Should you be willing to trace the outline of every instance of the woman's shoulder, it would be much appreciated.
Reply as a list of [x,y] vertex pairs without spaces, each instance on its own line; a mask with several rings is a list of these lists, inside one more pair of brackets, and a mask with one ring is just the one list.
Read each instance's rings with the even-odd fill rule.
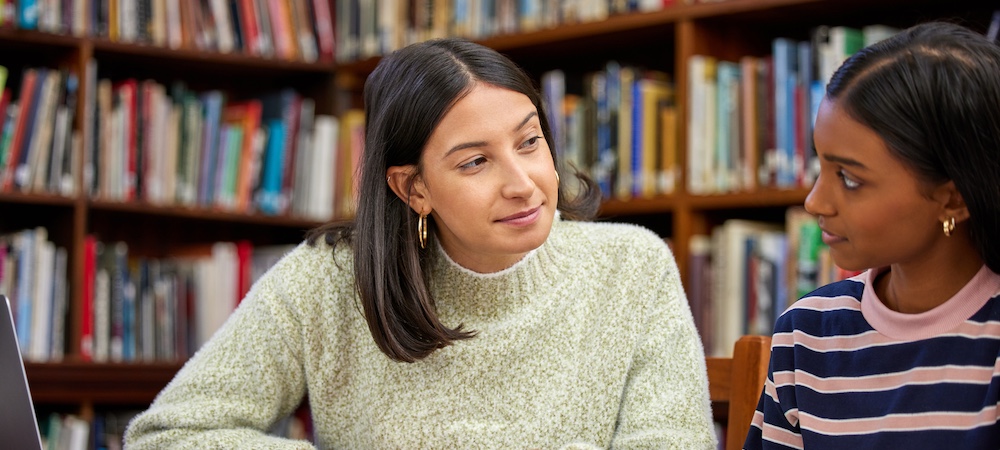
[[291,248],[271,266],[266,275],[272,278],[279,279],[283,285],[298,284],[311,284],[318,276],[325,280],[339,277],[331,276],[341,272],[353,274],[353,257],[350,247],[345,244],[340,244],[335,247],[320,240],[315,242],[304,241]]
[[667,241],[648,228],[634,224],[611,222],[573,221],[564,220],[559,222],[562,238],[575,243],[605,250],[649,250],[657,252],[668,250]]
[[555,247],[562,249],[561,253],[572,255],[573,260],[589,266],[593,264],[614,268],[615,272],[634,269],[644,272],[648,269],[656,271],[668,270],[675,266],[672,253],[664,239],[649,229],[638,225],[608,222],[562,221],[554,232]]
[[865,285],[863,280],[859,277],[852,278],[838,281],[822,286],[803,296],[798,300],[790,305],[778,318],[775,325],[776,331],[789,331],[793,329],[814,331],[828,326],[831,321],[841,324],[853,323],[861,318],[861,300]]

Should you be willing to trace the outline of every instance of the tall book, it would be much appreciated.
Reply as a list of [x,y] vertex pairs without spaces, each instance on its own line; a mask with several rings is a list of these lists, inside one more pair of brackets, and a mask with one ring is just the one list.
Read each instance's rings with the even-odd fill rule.
[[716,356],[729,356],[737,339],[746,333],[748,313],[746,301],[746,294],[748,290],[747,271],[749,256],[747,240],[755,238],[765,232],[781,231],[782,227],[776,224],[731,218],[713,230],[713,241],[712,268],[714,280],[712,305],[713,317],[713,349],[711,353]]

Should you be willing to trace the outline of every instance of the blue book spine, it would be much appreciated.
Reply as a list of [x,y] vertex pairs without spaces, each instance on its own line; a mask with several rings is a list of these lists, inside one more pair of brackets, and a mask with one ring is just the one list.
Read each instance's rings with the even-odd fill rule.
[[201,148],[201,170],[198,188],[198,205],[211,205],[214,193],[216,167],[219,139],[219,132],[222,104],[222,95],[220,91],[211,91],[203,95],[204,113],[204,129]]
[[39,11],[38,9],[37,0],[20,0],[18,9],[19,13],[17,18],[19,28],[29,30],[35,30],[38,26]]
[[36,238],[34,230],[27,230],[21,233],[21,244],[18,253],[18,265],[17,270],[18,276],[17,285],[16,320],[16,327],[18,342],[22,355],[28,354],[30,342],[32,317],[32,302],[34,286],[35,266],[35,242]]
[[258,206],[263,213],[274,215],[279,213],[280,205],[279,199],[282,188],[282,180],[285,154],[284,146],[286,131],[283,123],[279,118],[267,122],[268,138],[262,179],[261,198]]
[[642,138],[643,134],[643,95],[641,87],[642,81],[641,73],[637,72],[629,88],[631,89],[632,134],[630,138],[631,147],[630,151],[631,155],[631,165],[630,170],[632,175],[630,192],[633,197],[641,197],[644,180],[642,168],[643,164]]
[[124,267],[124,289],[123,294],[122,317],[123,326],[122,335],[122,342],[123,346],[122,357],[124,361],[134,361],[136,357],[136,286],[128,269]]
[[793,169],[794,145],[794,86],[796,81],[791,66],[793,62],[795,45],[792,40],[785,38],[778,38],[773,41],[774,80],[775,136],[777,164],[776,185],[785,188],[795,185],[795,177]]
[[218,146],[215,164],[214,181],[213,186],[214,194],[210,200],[211,204],[222,205],[226,190],[227,182],[226,178],[229,161],[233,157],[230,150],[232,134],[232,126],[228,124],[221,124],[220,126]]

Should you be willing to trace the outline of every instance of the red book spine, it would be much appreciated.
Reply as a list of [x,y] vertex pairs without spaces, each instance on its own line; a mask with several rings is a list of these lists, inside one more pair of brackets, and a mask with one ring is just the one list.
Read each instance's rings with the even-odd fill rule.
[[333,25],[330,7],[329,0],[313,0],[313,18],[318,49],[319,57],[320,61],[333,61],[335,54]]
[[238,296],[236,302],[237,307],[247,294],[251,286],[251,268],[253,248],[251,241],[242,240],[236,242],[237,260],[238,264],[237,269],[237,290]]
[[87,235],[84,242],[83,257],[83,267],[84,271],[83,276],[80,332],[80,355],[83,360],[88,361],[92,361],[93,351],[93,308],[96,256],[96,251],[97,241],[95,235]]
[[254,55],[260,55],[261,51],[259,39],[259,31],[257,23],[256,10],[253,4],[254,0],[239,0],[240,16],[242,20],[241,26],[243,31],[244,48],[247,53]]
[[33,94],[37,76],[37,72],[33,69],[27,69],[24,74],[19,101],[19,111],[16,119],[15,128],[7,159],[7,165],[3,169],[3,183],[0,190],[7,191],[13,188],[14,184],[14,173],[20,158],[20,149],[25,138],[25,133],[30,133],[30,130],[26,130],[27,126],[27,115],[31,108],[34,98]]

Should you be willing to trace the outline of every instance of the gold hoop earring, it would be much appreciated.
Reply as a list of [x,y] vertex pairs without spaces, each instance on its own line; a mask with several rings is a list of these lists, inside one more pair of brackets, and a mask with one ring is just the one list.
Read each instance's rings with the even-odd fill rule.
[[427,219],[427,215],[421,214],[418,220],[418,239],[421,250],[426,248],[427,234],[427,226],[426,221]]
[[956,226],[956,222],[954,217],[951,217],[947,220],[943,220],[943,231],[946,237],[950,237]]
[[560,177],[558,171],[559,170],[555,170],[555,175],[557,182],[557,186],[560,182]]

